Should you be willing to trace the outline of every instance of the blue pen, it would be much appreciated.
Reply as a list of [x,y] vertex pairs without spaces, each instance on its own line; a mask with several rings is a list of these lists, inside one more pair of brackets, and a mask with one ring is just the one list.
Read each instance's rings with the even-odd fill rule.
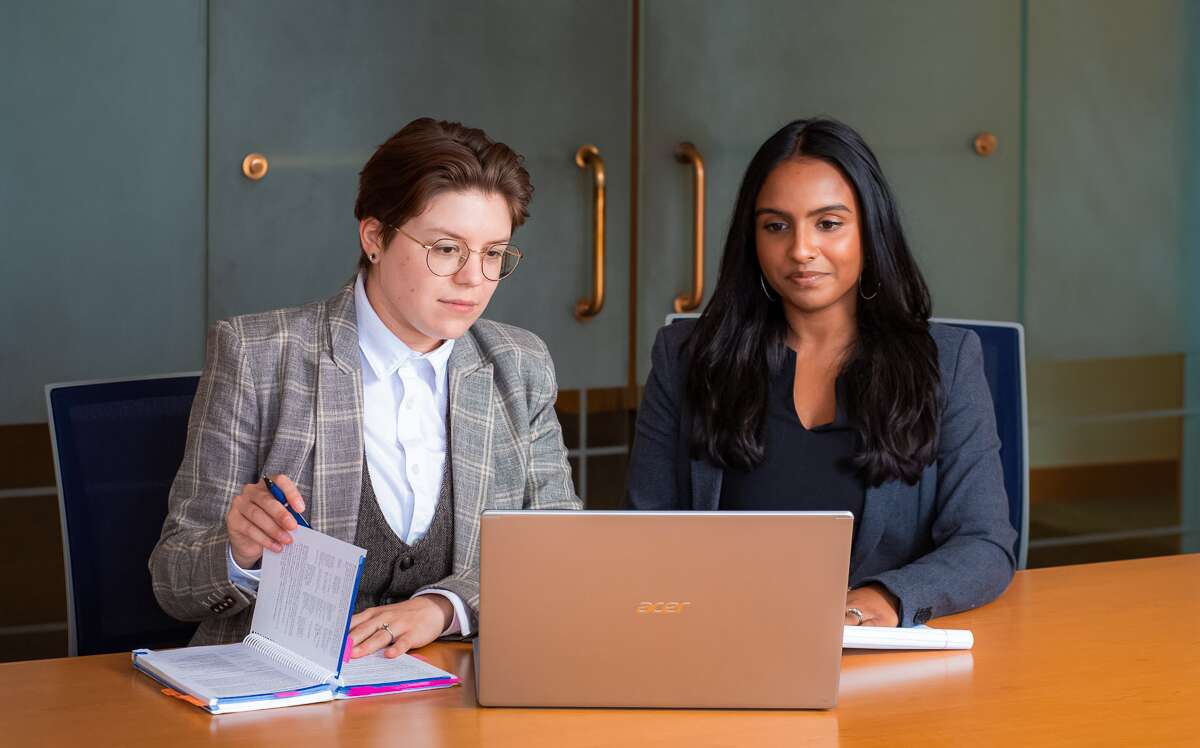
[[282,491],[264,474],[262,478],[267,488],[270,492],[288,511],[295,519],[300,526],[311,529],[311,526],[303,516],[297,512],[291,507]]

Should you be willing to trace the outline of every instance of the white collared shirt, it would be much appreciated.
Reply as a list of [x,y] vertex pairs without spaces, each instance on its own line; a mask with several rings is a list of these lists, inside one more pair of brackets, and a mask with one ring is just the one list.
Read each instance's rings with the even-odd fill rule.
[[[355,303],[363,385],[363,429],[365,456],[375,497],[384,518],[397,537],[411,546],[427,534],[439,499],[447,454],[448,360],[455,341],[449,339],[425,355],[412,350],[388,329],[371,305],[365,291],[364,278],[360,272],[355,284]],[[454,618],[443,634],[471,634],[463,600],[448,590],[425,590],[448,598],[454,609]],[[259,571],[241,569],[233,560],[231,547],[227,556],[231,581],[253,590],[257,589]]]
[[412,350],[388,329],[371,306],[365,292],[361,274],[355,284],[356,311],[363,384],[363,423],[364,445],[373,488],[381,510],[390,527],[401,540],[411,545],[423,537],[430,527],[441,489],[447,451],[448,360],[455,341],[447,340],[426,355]]

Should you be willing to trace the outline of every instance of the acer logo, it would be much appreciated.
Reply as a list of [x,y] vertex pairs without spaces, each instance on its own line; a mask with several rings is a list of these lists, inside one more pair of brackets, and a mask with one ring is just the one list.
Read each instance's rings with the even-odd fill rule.
[[671,601],[667,602],[640,602],[635,610],[639,614],[673,614],[682,613],[686,607],[692,604],[690,601]]

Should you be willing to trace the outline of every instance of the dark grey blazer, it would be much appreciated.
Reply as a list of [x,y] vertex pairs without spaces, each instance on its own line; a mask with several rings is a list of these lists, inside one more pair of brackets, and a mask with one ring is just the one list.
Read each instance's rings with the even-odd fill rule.
[[[929,331],[937,346],[945,402],[936,461],[925,469],[917,486],[895,481],[867,489],[860,527],[851,552],[850,581],[856,587],[877,581],[899,598],[901,626],[910,626],[990,602],[1006,589],[1016,567],[1012,549],[1017,534],[1009,522],[993,406],[984,375],[981,346],[975,333],[934,323]],[[661,329],[652,350],[652,366],[639,412],[629,471],[628,498],[634,508],[646,510],[717,510],[723,471],[707,461],[689,459],[689,414],[684,403],[685,365],[681,350],[695,323],[687,319]]]

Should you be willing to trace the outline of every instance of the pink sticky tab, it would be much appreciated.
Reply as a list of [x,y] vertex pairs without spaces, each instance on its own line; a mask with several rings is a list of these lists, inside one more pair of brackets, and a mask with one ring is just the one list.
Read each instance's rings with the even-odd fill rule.
[[352,644],[351,638],[347,636],[344,643],[342,663],[346,663],[351,660]]
[[274,698],[284,698],[301,695],[299,691],[285,691],[273,694]]
[[350,697],[357,697],[417,690],[425,690],[455,686],[461,681],[456,677],[450,677],[410,683],[381,686],[357,686],[346,689],[344,695]]

